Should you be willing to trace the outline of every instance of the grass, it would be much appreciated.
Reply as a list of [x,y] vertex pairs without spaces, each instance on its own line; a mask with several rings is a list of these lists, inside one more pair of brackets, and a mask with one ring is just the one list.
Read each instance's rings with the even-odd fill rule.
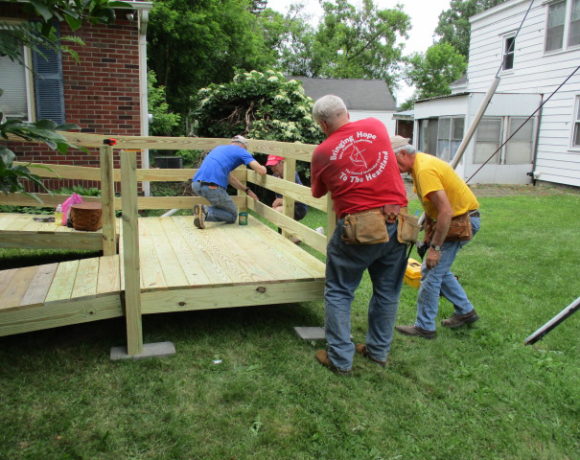
[[[323,324],[322,302],[151,316],[144,318],[145,342],[173,341],[178,353],[170,358],[137,361],[109,362],[109,347],[125,343],[123,320],[108,321],[0,338],[0,459],[528,459],[576,459],[580,451],[579,314],[571,317],[533,346],[523,346],[524,339],[580,295],[578,264],[580,257],[580,194],[565,193],[542,196],[514,196],[482,199],[482,231],[460,254],[453,267],[482,318],[474,327],[456,331],[439,329],[438,339],[429,341],[396,335],[386,370],[357,357],[352,378],[337,377],[314,361],[314,351],[324,344],[303,342],[294,334],[293,326],[317,326]],[[366,276],[352,307],[352,331],[356,341],[364,340],[370,284]],[[416,290],[404,285],[399,312],[399,325],[414,321]],[[312,211],[305,222],[313,228],[324,224],[322,214]],[[439,318],[450,315],[453,307],[442,300]]]

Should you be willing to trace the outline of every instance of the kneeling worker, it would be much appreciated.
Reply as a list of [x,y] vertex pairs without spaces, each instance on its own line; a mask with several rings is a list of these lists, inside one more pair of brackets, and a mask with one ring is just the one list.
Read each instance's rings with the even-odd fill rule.
[[252,199],[259,200],[254,192],[243,184],[231,172],[243,163],[261,175],[265,175],[267,171],[266,167],[260,164],[247,150],[248,140],[240,135],[232,137],[231,145],[221,145],[211,150],[202,163],[199,169],[193,178],[192,189],[196,194],[205,198],[210,202],[212,206],[194,205],[194,225],[200,229],[205,228],[205,221],[235,223],[237,216],[237,207],[227,192],[228,184],[241,191],[245,191]]

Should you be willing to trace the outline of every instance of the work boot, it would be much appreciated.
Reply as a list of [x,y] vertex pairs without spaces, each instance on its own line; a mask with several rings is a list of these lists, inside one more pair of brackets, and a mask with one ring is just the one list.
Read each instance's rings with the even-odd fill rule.
[[318,350],[315,354],[315,359],[322,365],[326,367],[330,370],[336,374],[348,376],[352,374],[351,370],[343,370],[336,367],[329,359],[328,354],[326,350]]
[[385,367],[387,362],[385,359],[385,361],[379,360],[370,355],[366,346],[366,344],[356,344],[355,348],[357,353],[358,353],[372,362],[377,364],[383,367]]
[[474,309],[466,314],[461,314],[455,313],[449,318],[445,319],[441,322],[442,326],[453,328],[457,328],[469,324],[476,322],[479,318],[479,317]]
[[194,219],[194,225],[199,229],[205,229],[205,213],[204,208],[202,205],[198,205],[196,204],[193,209]]
[[405,335],[412,336],[421,337],[427,339],[436,339],[436,331],[430,331],[414,325],[409,326],[395,326],[395,329],[399,332]]

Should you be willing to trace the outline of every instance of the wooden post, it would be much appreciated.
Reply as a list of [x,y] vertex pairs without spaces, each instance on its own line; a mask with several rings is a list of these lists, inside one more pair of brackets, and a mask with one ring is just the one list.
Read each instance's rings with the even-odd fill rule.
[[116,223],[114,205],[113,155],[113,150],[112,146],[101,146],[100,151],[101,190],[101,200],[103,216],[103,226],[102,230],[103,240],[103,255],[107,256],[117,254],[116,243]]
[[143,336],[142,331],[140,277],[139,244],[136,165],[136,151],[121,151],[122,228],[125,293],[125,312],[127,335],[127,355],[135,355],[143,352]]
[[[283,179],[292,183],[294,183],[295,176],[296,170],[296,159],[286,158],[284,162],[283,173]],[[289,196],[284,196],[283,201],[283,214],[294,219],[295,200],[290,198]],[[289,237],[291,234],[284,229],[282,233],[285,237]]]
[[327,192],[327,243],[329,242],[336,228],[337,217],[334,211],[333,206],[333,202],[331,198],[331,194]]

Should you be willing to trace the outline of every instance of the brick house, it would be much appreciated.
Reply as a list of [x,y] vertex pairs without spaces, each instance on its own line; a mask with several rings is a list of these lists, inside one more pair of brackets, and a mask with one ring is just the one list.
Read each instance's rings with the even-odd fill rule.
[[[26,65],[22,66],[0,56],[0,86],[5,92],[0,98],[0,110],[8,117],[19,117],[26,120],[50,119],[58,123],[73,123],[79,125],[82,132],[118,135],[148,135],[147,102],[146,36],[148,13],[152,6],[151,2],[129,1],[133,8],[116,10],[116,20],[112,25],[85,25],[73,33],[64,22],[58,25],[60,36],[73,35],[80,37],[86,45],[68,45],[78,53],[78,62],[67,54],[46,50],[43,57],[24,47],[22,51]],[[66,156],[53,151],[43,145],[24,145],[14,142],[10,146],[20,161],[90,166],[98,166],[98,153],[95,149],[88,152],[70,150]],[[28,20],[20,4],[0,2],[0,22],[10,22]],[[70,180],[46,181],[48,188],[54,188],[74,185]],[[97,187],[95,183],[86,182],[76,184],[88,187]],[[148,167],[148,155],[143,155],[143,167]],[[114,161],[118,167],[118,158]]]

